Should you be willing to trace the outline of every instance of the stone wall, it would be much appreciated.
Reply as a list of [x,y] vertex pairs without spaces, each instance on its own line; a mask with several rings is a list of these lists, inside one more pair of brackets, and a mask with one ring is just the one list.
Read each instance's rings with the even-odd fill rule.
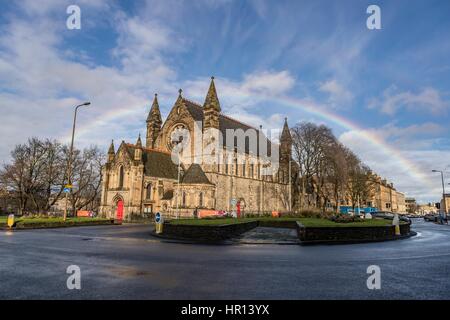
[[226,225],[183,225],[171,224],[170,222],[164,223],[163,231],[163,235],[171,238],[192,239],[206,241],[222,241],[239,235],[258,226],[258,221],[251,221],[253,222],[248,222]]
[[[395,234],[395,226],[390,226],[382,227],[378,226],[370,227],[306,227],[297,221],[297,230],[298,236],[301,241],[306,243],[323,242],[349,242],[356,241],[360,242],[365,241],[373,241],[388,240],[398,238]],[[400,231],[402,236],[407,236],[410,232],[410,223],[400,224]]]

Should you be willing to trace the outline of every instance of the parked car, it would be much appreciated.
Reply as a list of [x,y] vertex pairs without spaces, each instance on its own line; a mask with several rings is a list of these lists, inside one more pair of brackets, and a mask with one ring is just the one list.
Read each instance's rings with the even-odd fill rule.
[[428,214],[424,216],[424,220],[428,222],[437,222],[439,217],[439,215],[435,214]]
[[371,213],[373,217],[380,218],[393,219],[394,215],[393,213],[385,211],[376,211]]

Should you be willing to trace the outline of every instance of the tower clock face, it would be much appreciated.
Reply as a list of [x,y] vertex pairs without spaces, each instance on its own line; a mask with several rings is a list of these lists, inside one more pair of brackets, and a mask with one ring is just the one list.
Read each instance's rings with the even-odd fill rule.
[[171,130],[168,136],[168,140],[167,142],[169,149],[173,149],[173,147],[181,143],[186,143],[189,139],[189,131],[185,125],[180,123],[181,124],[176,124]]

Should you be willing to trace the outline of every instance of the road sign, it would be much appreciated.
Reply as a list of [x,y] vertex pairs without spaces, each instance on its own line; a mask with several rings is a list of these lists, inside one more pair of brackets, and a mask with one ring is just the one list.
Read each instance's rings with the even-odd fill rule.
[[65,188],[70,189],[74,188],[73,187],[73,185],[69,184],[65,185]]
[[162,219],[161,215],[158,211],[155,216],[155,221],[156,223],[160,223]]
[[232,206],[235,206],[237,204],[237,200],[234,198],[232,198],[231,201],[230,200]]
[[70,190],[72,189],[68,188],[64,188],[63,191],[65,193],[70,193]]

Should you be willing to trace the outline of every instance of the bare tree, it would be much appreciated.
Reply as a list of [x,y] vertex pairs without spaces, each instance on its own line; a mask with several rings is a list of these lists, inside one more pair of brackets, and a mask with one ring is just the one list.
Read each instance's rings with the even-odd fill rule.
[[40,211],[42,203],[39,198],[38,195],[42,187],[41,178],[45,163],[45,149],[42,141],[37,138],[30,138],[26,144],[17,145],[11,153],[12,161],[10,164],[5,164],[0,172],[0,183],[8,190],[14,194],[18,202],[19,214],[23,214],[30,202],[34,207],[35,210]]
[[349,176],[347,189],[352,203],[353,208],[355,208],[356,204],[361,205],[361,202],[371,198],[373,194],[374,184],[372,177],[372,173],[369,167],[361,162],[358,157],[351,152],[347,152],[346,159],[347,157],[348,171]]
[[[0,170],[0,186],[13,196],[18,205],[18,213],[22,214],[28,211],[33,212],[48,212],[55,203],[62,198],[64,183],[67,179],[68,148],[53,140],[41,140],[37,138],[30,138],[26,144],[17,145],[11,153],[12,160]],[[100,168],[103,161],[103,155],[96,146],[82,151],[74,150],[72,177],[75,188],[72,193],[70,199],[73,212],[93,203],[99,195],[101,180]]]
[[348,176],[348,165],[346,159],[346,153],[351,152],[344,146],[338,142],[334,143],[336,144],[331,145],[327,151],[326,156],[326,162],[327,164],[325,172],[327,179],[329,195],[335,205],[334,206],[335,211],[339,213],[340,201],[344,198],[347,186]]
[[77,211],[91,204],[95,203],[100,194],[101,186],[101,167],[104,160],[104,154],[97,147],[93,146],[82,151],[76,150],[74,151],[72,161],[72,173],[73,189],[69,197],[70,202],[73,214],[76,215]]

